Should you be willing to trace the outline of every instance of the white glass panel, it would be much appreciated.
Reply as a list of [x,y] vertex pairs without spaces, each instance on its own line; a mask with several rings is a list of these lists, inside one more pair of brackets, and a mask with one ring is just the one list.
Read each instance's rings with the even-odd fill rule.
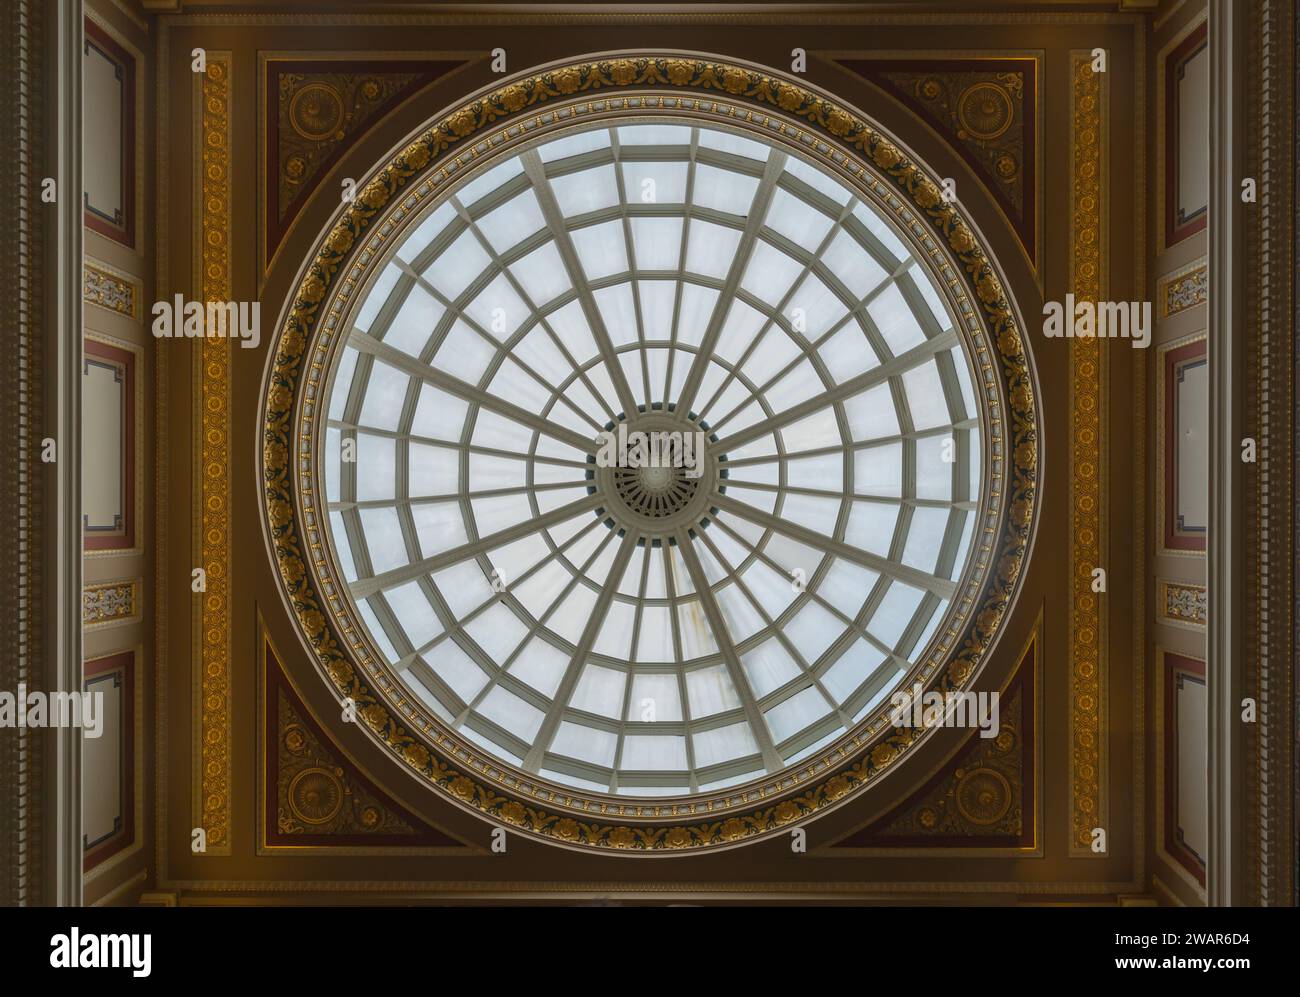
[[740,723],[706,731],[694,732],[692,736],[696,767],[701,768],[757,753],[758,747],[747,723]]
[[[916,452],[916,497],[923,499],[951,500],[956,444],[950,436],[931,436],[917,439],[915,444]],[[953,456],[948,460],[943,459],[949,454]]]
[[515,291],[514,287],[504,274],[499,274],[464,307],[464,314],[474,321],[481,330],[499,342],[504,341],[529,318],[531,311]]
[[466,543],[468,539],[462,514],[458,502],[449,501],[433,503],[419,503],[412,506],[411,511],[422,555],[427,558]]
[[912,618],[924,595],[920,589],[895,581],[890,586],[868,625],[869,632],[886,646],[894,647]]
[[361,501],[392,499],[395,493],[395,440],[364,433],[358,433],[356,439],[357,498]]
[[504,605],[498,602],[490,606],[465,625],[465,631],[492,660],[498,662],[505,661],[515,650],[527,634],[528,630],[524,623]]
[[638,282],[638,288],[645,338],[650,341],[670,339],[673,315],[677,286],[675,282],[660,280]]
[[847,305],[814,272],[805,276],[784,308],[784,314],[795,334],[807,341],[815,341],[840,322],[847,313]]
[[833,381],[840,384],[878,365],[879,361],[856,321],[850,321],[820,345],[818,351]]
[[575,250],[587,277],[592,280],[629,270],[626,249],[626,238],[623,223],[618,220],[573,230],[570,234]]
[[550,313],[547,318],[547,322],[556,333],[576,363],[584,364],[598,354],[599,350],[594,340],[580,305],[576,300]]
[[747,215],[758,185],[757,178],[701,163],[696,165],[693,203],[720,211],[742,216]]
[[634,301],[629,284],[619,284],[613,287],[601,289],[593,293],[604,324],[611,341],[615,346],[624,345],[636,342],[638,338],[638,329]]
[[769,155],[769,149],[762,144],[726,131],[701,128],[698,140],[700,146],[725,152],[761,162],[766,161]]
[[460,647],[450,640],[444,640],[436,647],[424,655],[424,661],[452,690],[465,703],[471,702],[488,680],[488,676]]
[[559,177],[551,178],[550,184],[562,215],[570,217],[618,204],[618,194],[613,165],[606,165]]
[[353,347],[347,347],[340,359],[330,398],[328,417],[333,420],[339,420],[343,418],[359,354]]
[[895,284],[891,284],[873,299],[867,307],[868,313],[891,351],[896,357],[924,342],[924,335],[918,322]]
[[356,328],[368,330],[402,275],[401,269],[394,264],[389,264],[380,274],[368,291],[354,322]]
[[443,632],[443,628],[426,596],[418,583],[413,581],[384,591],[384,597],[413,647],[419,649]]
[[770,728],[773,740],[778,743],[802,730],[831,711],[830,705],[815,687],[809,687],[787,699],[764,713],[764,718]]
[[816,590],[820,596],[852,620],[856,617],[879,578],[879,573],[843,558],[836,558]]
[[701,718],[741,707],[740,699],[724,664],[691,670],[685,673],[690,713],[693,718]]
[[395,430],[398,424],[410,380],[408,375],[381,361],[375,361],[372,367],[359,420],[361,425],[380,429]]
[[494,593],[490,583],[476,560],[468,560],[437,572],[431,576],[439,592],[452,614],[458,618],[466,615],[472,610],[493,599]]
[[636,658],[641,661],[668,661],[674,658],[670,617],[668,609],[662,606],[646,606],[643,611]]
[[358,602],[358,609],[370,632],[381,652],[390,663],[395,663],[402,657],[398,652],[382,626],[368,599]]
[[526,742],[531,742],[539,729],[544,716],[541,711],[500,686],[495,686],[484,698],[477,709],[480,714]]
[[497,254],[501,255],[545,227],[545,220],[533,190],[526,190],[477,220],[476,224]]
[[886,655],[862,639],[857,639],[821,676],[822,686],[842,705],[886,660]]
[[755,697],[761,698],[801,675],[801,669],[781,643],[772,637],[741,657],[742,668]]
[[477,384],[496,351],[487,341],[460,320],[456,320],[433,358],[433,366],[446,372],[470,384]]
[[936,325],[941,330],[947,330],[953,325],[946,308],[933,283],[926,275],[919,265],[914,262],[908,270],[908,274],[923,296]]
[[571,289],[571,281],[553,241],[545,244],[512,264],[510,270],[523,287],[525,292],[536,306],[542,306]]
[[892,393],[888,384],[879,384],[843,401],[852,439],[863,441],[899,435],[900,429]]
[[608,149],[610,145],[609,132],[605,129],[597,129],[571,135],[548,142],[539,147],[538,152],[543,162],[555,161],[600,149]]
[[795,156],[790,156],[786,164],[786,172],[802,181],[838,204],[847,204],[852,196],[850,191],[826,174],[804,162]]
[[[325,449],[326,495],[330,501],[338,501],[341,495],[341,463],[343,434],[338,428],[330,428],[326,430]],[[349,432],[349,440],[354,439],[353,433]]]
[[949,424],[949,414],[942,384],[937,367],[932,360],[908,371],[902,376],[914,429],[921,430]]
[[625,720],[640,722],[676,722],[682,719],[679,684],[676,674],[643,672],[634,675]]
[[585,761],[605,767],[611,767],[614,762],[618,741],[618,735],[612,732],[563,721],[558,727],[550,748],[551,752]]
[[457,191],[456,197],[463,205],[472,206],[480,199],[498,188],[523,172],[522,163],[516,158],[512,158],[488,170],[466,184]]
[[685,201],[688,165],[684,162],[636,162],[622,162],[623,178],[627,201],[631,204],[680,204]]
[[[677,338],[679,342],[694,345],[698,345],[716,305],[718,294],[717,290],[686,282],[682,287],[681,300],[677,323]],[[676,366],[685,368],[688,362],[680,354]]]
[[678,736],[628,735],[624,739],[621,766],[622,770],[681,770],[687,767],[685,738]]
[[349,540],[346,531],[343,517],[340,512],[334,511],[329,513],[330,525],[335,543],[335,551],[345,578],[349,581],[355,580],[358,576]]
[[[836,522],[842,503],[840,499],[796,494],[788,494],[782,507],[783,517],[793,523],[803,526],[820,534],[829,536],[833,534]],[[793,473],[791,484],[799,486],[808,486],[806,482],[793,480]],[[830,482],[831,487],[842,487],[842,483]],[[808,462],[791,462],[792,465],[803,464]],[[841,458],[829,458],[833,463]]]
[[391,508],[360,509],[359,517],[375,574],[381,574],[406,564],[409,560],[396,510]]
[[582,672],[569,704],[572,708],[616,719],[622,708],[627,675],[621,671],[589,663]]
[[846,628],[832,613],[818,603],[810,601],[785,625],[784,632],[808,665],[813,665],[842,634]]
[[682,225],[680,218],[632,218],[631,223],[636,268],[641,271],[654,270],[676,270],[680,257]]
[[878,502],[856,501],[852,505],[849,521],[846,528],[845,541],[857,547],[885,557],[889,551],[899,512],[898,506]]
[[402,260],[410,262],[426,248],[458,217],[454,206],[449,202],[444,202],[424,219],[406,238],[396,254]]
[[856,300],[860,300],[877,287],[887,276],[886,271],[872,258],[864,247],[846,231],[841,230],[835,236],[821,257],[821,261]]
[[718,278],[724,278],[729,271],[741,238],[740,230],[721,226],[698,219],[692,219],[689,230],[687,255],[685,268],[688,272]]
[[419,285],[414,285],[384,336],[384,342],[412,356],[418,357],[431,336],[436,325],[445,312],[444,307]]
[[425,271],[423,276],[441,293],[448,299],[456,299],[491,263],[491,259],[482,247],[476,234],[466,229]]
[[596,594],[588,585],[579,584],[559,600],[556,609],[547,620],[548,629],[576,646],[591,619],[592,610],[596,601]]
[[468,403],[454,396],[426,384],[422,384],[411,430],[415,435],[444,440],[458,440],[463,430]]
[[890,443],[883,445],[861,449],[854,454],[854,485],[856,493],[895,497],[901,495],[903,450],[901,443]]
[[677,604],[678,624],[682,647],[682,659],[688,660],[715,653],[718,649],[713,631],[698,599],[692,599]]
[[781,301],[803,268],[803,264],[761,238],[756,244],[741,284],[743,288],[760,299],[774,305]]
[[543,640],[535,637],[524,647],[510,667],[509,674],[548,698],[552,696],[562,679],[570,659],[569,655]]
[[893,257],[895,262],[900,262],[909,255],[907,250],[895,233],[892,227],[879,217],[873,210],[860,203],[853,208],[853,216],[863,223]]
[[812,250],[818,247],[832,227],[834,220],[806,202],[778,187],[774,194],[764,223],[802,248]]
[[618,127],[618,137],[621,145],[642,145],[685,146],[691,142],[691,129],[685,126],[675,125],[638,124]]

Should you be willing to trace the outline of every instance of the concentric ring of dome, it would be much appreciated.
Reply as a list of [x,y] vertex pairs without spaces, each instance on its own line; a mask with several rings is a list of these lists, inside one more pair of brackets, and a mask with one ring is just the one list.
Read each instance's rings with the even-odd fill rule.
[[[830,176],[783,149],[704,125],[622,124],[559,136],[477,174],[412,225],[358,308],[328,396],[326,493],[334,551],[371,638],[419,702],[497,759],[576,789],[670,798],[740,784],[791,765],[840,737],[900,683],[943,621],[969,555],[982,479],[979,419],[966,355],[931,275],[877,211]],[[616,489],[588,473],[601,431],[652,414],[708,428],[710,455],[725,455],[725,475],[712,473],[689,522],[619,520]]]

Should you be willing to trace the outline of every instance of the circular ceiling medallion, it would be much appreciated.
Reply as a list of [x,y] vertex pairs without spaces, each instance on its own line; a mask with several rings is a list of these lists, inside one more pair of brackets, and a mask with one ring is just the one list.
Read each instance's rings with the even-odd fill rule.
[[292,814],[305,824],[320,825],[328,823],[336,817],[342,808],[345,793],[342,781],[333,771],[319,767],[311,767],[302,770],[293,777],[288,788],[287,798]]
[[984,142],[1000,137],[1011,126],[1014,116],[1014,107],[1011,95],[1004,87],[990,82],[979,82],[965,89],[957,100],[957,116],[962,129],[971,137]]
[[[922,732],[889,726],[889,694],[903,683],[952,688],[968,685],[1011,600],[1032,519],[1036,454],[1032,388],[1013,314],[972,232],[904,154],[847,111],[800,87],[741,68],[666,56],[567,66],[508,85],[439,122],[364,186],[309,268],[278,340],[267,398],[266,507],[280,569],[305,635],[340,694],[353,697],[373,734],[455,802],[559,843],[648,852],[728,844],[768,833],[851,796],[918,743]],[[618,89],[653,78],[666,85],[650,97]],[[548,102],[548,115],[511,119],[529,103]],[[576,105],[565,95],[602,85]]]
[[994,825],[1004,818],[1011,808],[1013,796],[1009,782],[1001,773],[992,768],[982,767],[961,774],[953,793],[956,806],[962,817],[978,826],[985,827]]
[[295,92],[290,102],[288,114],[290,122],[295,131],[305,139],[317,141],[336,137],[346,115],[342,96],[336,88],[323,82],[308,82]]

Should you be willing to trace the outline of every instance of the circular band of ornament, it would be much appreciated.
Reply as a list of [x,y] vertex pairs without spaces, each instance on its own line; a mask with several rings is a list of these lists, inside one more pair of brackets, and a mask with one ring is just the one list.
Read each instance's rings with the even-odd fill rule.
[[686,54],[628,55],[560,65],[484,92],[424,129],[369,179],[323,235],[288,304],[273,345],[262,414],[264,511],[279,574],[300,630],[338,696],[352,699],[369,734],[443,795],[462,807],[545,840],[569,846],[654,854],[734,845],[778,832],[845,802],[893,767],[923,739],[922,733],[889,725],[884,705],[819,754],[758,782],[667,803],[585,794],[506,768],[405,698],[365,638],[326,543],[314,443],[331,359],[344,336],[347,305],[358,298],[384,249],[424,205],[500,149],[515,149],[540,135],[600,117],[703,116],[787,145],[815,159],[873,202],[888,208],[952,293],[955,312],[984,379],[980,384],[990,480],[977,533],[982,541],[952,601],[961,610],[935,638],[913,676],[930,690],[960,690],[972,681],[1015,599],[1035,519],[1038,423],[1031,368],[1020,329],[1001,280],[971,227],[941,195],[937,183],[890,138],[835,99],[765,69]]

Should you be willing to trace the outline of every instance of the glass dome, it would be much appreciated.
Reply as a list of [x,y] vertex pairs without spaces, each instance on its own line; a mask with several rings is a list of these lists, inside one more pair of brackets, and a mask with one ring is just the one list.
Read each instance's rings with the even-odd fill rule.
[[[628,796],[676,797],[736,785],[779,771],[836,740],[904,681],[943,621],[968,559],[982,482],[980,424],[969,362],[935,279],[879,213],[829,174],[780,147],[698,124],[619,124],[558,136],[474,175],[408,227],[358,305],[328,392],[326,493],[333,550],[370,636],[418,702],[499,761],[569,787]],[[649,467],[601,460],[602,444],[641,433],[693,441],[691,459]]]

